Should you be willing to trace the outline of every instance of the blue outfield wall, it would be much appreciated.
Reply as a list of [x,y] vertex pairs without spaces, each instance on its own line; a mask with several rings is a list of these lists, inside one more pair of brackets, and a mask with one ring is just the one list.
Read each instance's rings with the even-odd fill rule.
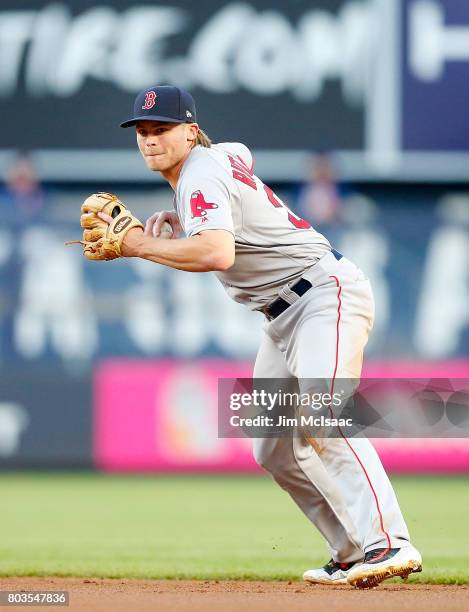
[[[20,222],[14,215],[4,217],[0,230],[0,362],[4,364],[79,364],[83,367],[97,359],[112,356],[133,356],[194,358],[212,356],[245,359],[254,358],[260,337],[262,317],[231,301],[212,274],[191,274],[173,270],[145,261],[124,259],[111,262],[88,262],[81,257],[79,247],[64,247],[64,240],[80,236],[77,210],[69,193],[58,190],[41,217],[27,223]],[[469,188],[405,185],[367,185],[349,189],[344,200],[340,223],[324,231],[335,247],[361,266],[371,279],[376,298],[376,321],[367,352],[369,358],[449,359],[469,355]],[[295,209],[297,189],[280,188],[277,192]],[[148,208],[140,210],[137,203],[133,212],[144,217]],[[68,203],[60,209],[61,199]]]
[[[188,274],[139,260],[119,260],[112,262],[86,262],[77,247],[64,247],[64,240],[79,237],[78,205],[83,199],[82,187],[76,191],[57,189],[50,194],[44,211],[34,219],[20,221],[17,211],[5,211],[0,231],[0,468],[92,467],[97,399],[93,387],[93,374],[101,360],[114,357],[154,359],[155,368],[161,359],[194,360],[220,357],[233,364],[252,364],[262,331],[262,317],[229,300],[213,274]],[[345,190],[340,223],[326,230],[335,247],[362,266],[373,282],[376,300],[376,322],[367,351],[368,364],[389,360],[398,363],[459,360],[462,364],[469,353],[469,188],[460,187],[401,185],[361,185]],[[140,190],[128,191],[132,210],[143,219],[152,209],[152,200]],[[296,210],[297,188],[277,186],[276,192]],[[170,191],[155,191],[155,207],[163,208],[172,205]],[[192,404],[196,396],[200,410],[207,403],[204,393],[189,392]],[[185,410],[174,413],[184,421]],[[86,192],[96,191],[96,186],[87,186]],[[113,186],[118,193],[126,192],[118,186]],[[444,444],[439,451],[449,452]]]

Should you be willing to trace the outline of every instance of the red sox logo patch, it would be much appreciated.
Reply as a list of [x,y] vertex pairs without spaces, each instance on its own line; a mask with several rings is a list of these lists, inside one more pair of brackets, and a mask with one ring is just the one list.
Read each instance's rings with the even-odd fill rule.
[[156,102],[156,97],[157,95],[155,91],[151,90],[146,93],[146,95],[145,100],[142,109],[147,110],[152,109]]
[[202,219],[203,222],[207,221],[207,210],[215,209],[218,208],[218,205],[214,203],[210,203],[206,202],[204,196],[200,190],[195,190],[191,195],[191,199],[190,201],[192,218],[198,217]]

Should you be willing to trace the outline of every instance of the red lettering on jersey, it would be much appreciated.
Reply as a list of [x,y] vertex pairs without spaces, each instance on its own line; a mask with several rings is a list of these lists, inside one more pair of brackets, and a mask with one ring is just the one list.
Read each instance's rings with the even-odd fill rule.
[[229,160],[232,168],[232,174],[235,179],[256,190],[257,190],[257,186],[255,181],[252,177],[252,172],[244,162],[240,158],[236,159],[230,155],[228,155]]
[[307,229],[312,227],[307,221],[302,219],[289,210],[287,206],[277,197],[271,188],[264,184],[264,189],[267,195],[269,201],[274,207],[279,208],[285,208],[288,212],[288,220],[298,229]]
[[253,172],[253,168],[250,168],[238,154],[237,156],[236,156],[239,161],[240,164],[245,168],[248,173],[252,176]]
[[191,208],[192,218],[198,217],[202,217],[204,222],[207,214],[207,210],[214,209],[218,208],[218,205],[214,203],[210,203],[206,202],[202,193],[200,190],[192,192],[190,203]]
[[152,109],[156,102],[156,95],[157,95],[155,91],[151,90],[146,93],[144,104],[141,109],[147,110]]
[[253,179],[243,172],[241,172],[237,170],[233,170],[232,173],[233,177],[237,180],[241,182],[255,190],[257,190],[257,186],[254,179]]
[[271,188],[264,184],[264,189],[270,202],[274,207],[279,208],[283,207],[284,205],[276,196]]
[[311,228],[311,226],[309,222],[305,220],[300,218],[290,211],[288,214],[288,218],[289,220],[296,228],[301,229],[306,229]]
[[246,173],[252,176],[252,171],[242,159],[238,154],[237,159],[236,159],[230,155],[228,155],[229,160],[231,165],[233,168]]

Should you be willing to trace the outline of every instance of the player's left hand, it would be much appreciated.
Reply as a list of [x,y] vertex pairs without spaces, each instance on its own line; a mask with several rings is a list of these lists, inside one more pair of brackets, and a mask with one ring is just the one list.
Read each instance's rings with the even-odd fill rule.
[[72,241],[65,244],[79,243],[83,245],[83,255],[90,260],[111,260],[123,256],[132,256],[134,250],[126,243],[134,243],[136,237],[142,238],[144,226],[127,208],[119,198],[113,194],[102,192],[91,195],[86,199],[81,208],[82,214],[80,220],[83,231],[83,241]]

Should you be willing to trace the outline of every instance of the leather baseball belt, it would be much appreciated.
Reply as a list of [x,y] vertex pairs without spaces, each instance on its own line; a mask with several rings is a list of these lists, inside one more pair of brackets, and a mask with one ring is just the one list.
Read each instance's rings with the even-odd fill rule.
[[[282,298],[279,297],[261,310],[269,321],[274,319],[284,312],[291,304]],[[300,297],[304,295],[313,286],[311,282],[304,278],[300,278],[295,284],[290,287],[290,290],[297,294]],[[334,249],[330,249],[336,260],[340,260],[343,256],[341,253]]]

